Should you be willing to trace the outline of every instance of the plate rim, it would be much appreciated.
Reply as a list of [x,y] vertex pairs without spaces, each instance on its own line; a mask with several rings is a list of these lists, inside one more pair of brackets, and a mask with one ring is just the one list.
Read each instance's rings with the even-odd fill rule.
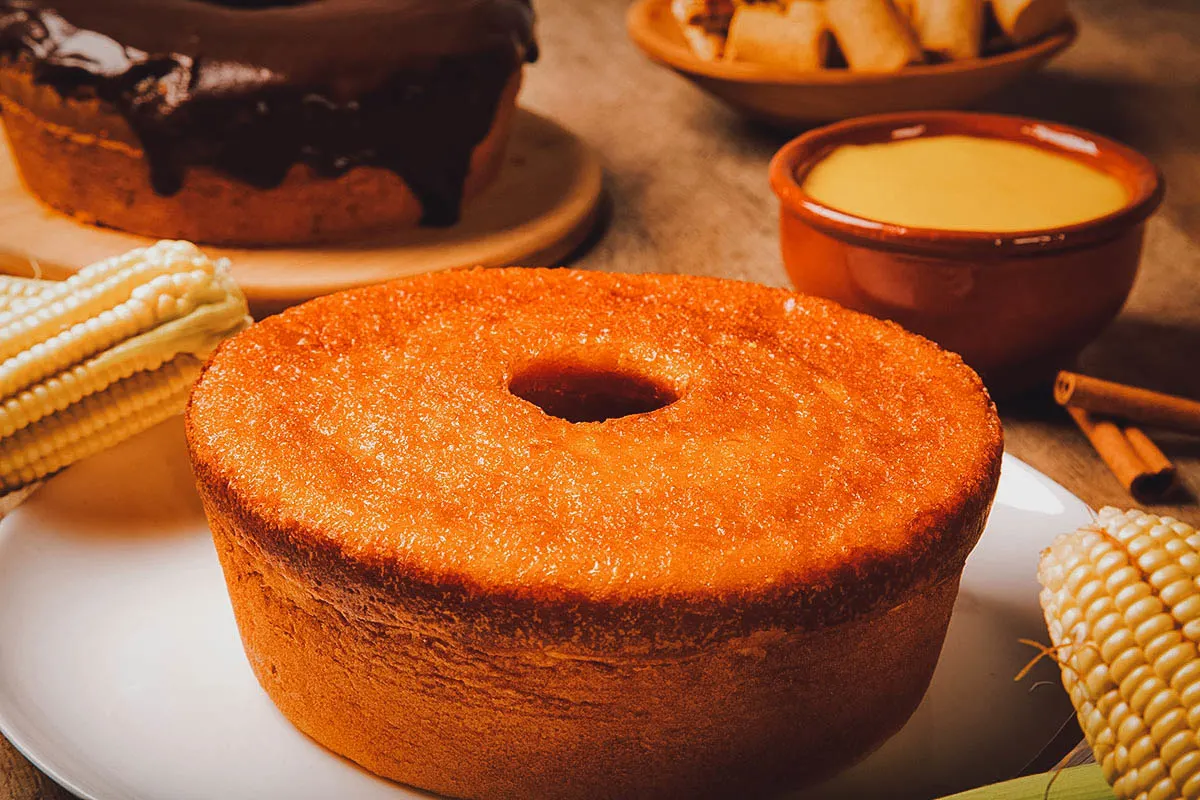
[[[6,693],[0,692],[0,732],[15,749],[36,768],[59,786],[82,800],[114,800],[111,796],[100,795],[68,775],[70,771],[61,764],[61,758],[42,752],[31,740],[37,737],[26,736],[21,728],[13,722],[12,706],[4,701]],[[1058,492],[1074,500],[1094,520],[1096,516],[1096,509],[1060,483],[1006,450],[1002,456],[1002,465],[1010,461],[1027,471],[1041,482],[1053,487]],[[4,518],[0,516],[0,528]],[[397,788],[406,788],[397,783]]]

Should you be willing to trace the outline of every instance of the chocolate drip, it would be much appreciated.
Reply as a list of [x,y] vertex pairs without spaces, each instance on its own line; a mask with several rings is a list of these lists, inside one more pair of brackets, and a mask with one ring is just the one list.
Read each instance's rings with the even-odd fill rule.
[[295,163],[307,164],[320,176],[336,177],[357,166],[383,167],[402,177],[423,205],[423,225],[450,225],[457,221],[472,152],[490,130],[503,89],[523,61],[536,58],[530,0],[68,0],[55,0],[53,10],[36,0],[0,0],[0,57],[31,60],[34,78],[69,99],[94,95],[115,107],[141,142],[155,191],[168,196],[181,190],[189,166],[207,166],[260,189],[279,185]]

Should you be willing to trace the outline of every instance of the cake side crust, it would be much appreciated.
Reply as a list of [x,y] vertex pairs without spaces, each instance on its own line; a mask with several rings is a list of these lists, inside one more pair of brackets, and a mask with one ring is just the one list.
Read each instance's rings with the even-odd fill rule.
[[518,643],[479,635],[480,617],[448,607],[411,609],[402,601],[390,607],[387,621],[359,616],[318,596],[324,590],[287,571],[245,539],[205,493],[205,502],[248,657],[258,680],[289,721],[322,744],[384,777],[449,796],[468,798],[649,798],[747,796],[815,783],[861,759],[901,728],[923,697],[937,661],[957,589],[957,577],[926,589],[899,607],[879,615],[809,632],[771,627],[693,648],[685,655],[640,649],[635,637],[588,636],[587,628],[608,626],[607,619],[576,620],[580,639],[601,638],[616,650],[582,657],[556,641],[525,633]]

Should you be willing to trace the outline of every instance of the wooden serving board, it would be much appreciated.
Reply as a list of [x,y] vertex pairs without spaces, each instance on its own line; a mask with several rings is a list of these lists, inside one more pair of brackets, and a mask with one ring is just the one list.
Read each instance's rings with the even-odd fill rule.
[[[517,115],[506,161],[492,186],[467,206],[461,223],[449,228],[415,228],[350,243],[291,248],[240,249],[204,247],[211,256],[226,256],[257,317],[324,294],[420,273],[475,266],[555,266],[585,241],[597,219],[602,187],[602,171],[597,154],[574,134],[550,119],[522,109]],[[46,278],[63,278],[83,266],[153,241],[144,237],[80,223],[40,203],[22,184],[4,138],[0,136],[0,271],[28,274],[35,268]]]

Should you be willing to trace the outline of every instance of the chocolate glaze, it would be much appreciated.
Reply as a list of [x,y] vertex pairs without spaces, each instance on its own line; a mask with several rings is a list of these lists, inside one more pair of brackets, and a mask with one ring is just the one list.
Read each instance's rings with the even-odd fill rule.
[[30,61],[35,81],[51,86],[64,98],[96,96],[114,106],[130,125],[147,156],[153,188],[163,196],[178,192],[190,166],[208,166],[258,188],[276,187],[294,164],[308,164],[321,176],[336,177],[357,166],[385,167],[403,179],[422,203],[424,225],[446,225],[456,223],[471,155],[490,129],[504,87],[524,61],[536,59],[531,0],[50,0],[0,0],[0,58]]

